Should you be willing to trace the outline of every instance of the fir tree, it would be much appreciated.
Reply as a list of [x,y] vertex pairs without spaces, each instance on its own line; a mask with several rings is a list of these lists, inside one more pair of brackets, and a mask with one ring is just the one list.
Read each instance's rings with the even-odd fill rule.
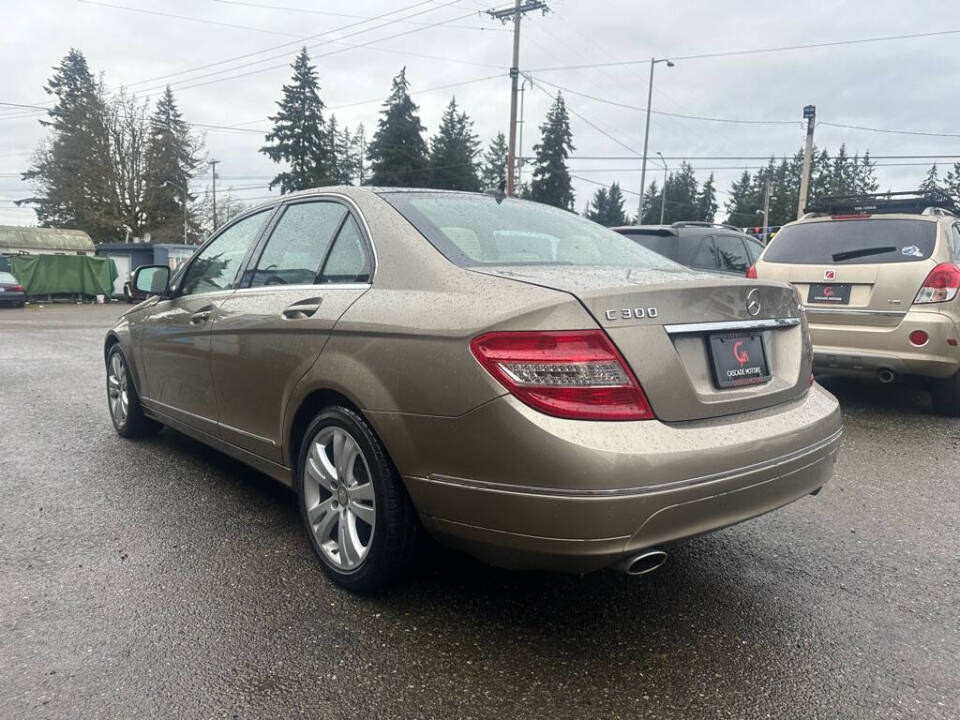
[[648,225],[653,224],[659,224],[661,213],[661,205],[663,201],[663,193],[656,180],[652,180],[648,187],[643,199],[643,210],[642,215],[638,220],[638,224]]
[[110,160],[110,144],[107,106],[102,87],[93,77],[83,54],[74,48],[62,59],[44,90],[56,99],[47,119],[39,122],[50,131],[50,137],[41,144],[32,161],[32,167],[21,177],[34,183],[38,192],[36,196],[22,200],[18,204],[33,205],[41,226],[74,228],[86,231],[98,242],[116,236],[116,223],[113,192],[115,180]]
[[506,178],[506,173],[508,146],[504,133],[499,131],[489,145],[483,157],[481,168],[481,184],[483,188],[495,187],[500,182]]
[[283,86],[283,98],[278,102],[279,112],[269,118],[273,123],[273,130],[265,136],[267,143],[259,150],[276,163],[286,163],[288,169],[278,174],[270,183],[271,190],[279,184],[281,194],[331,183],[331,145],[323,115],[324,103],[320,100],[317,73],[304,46],[292,65],[293,71],[292,84]]
[[725,222],[736,227],[748,227],[756,224],[756,219],[752,177],[749,171],[745,170],[739,180],[732,182],[729,198],[726,202],[727,217]]
[[937,192],[943,192],[945,189],[939,177],[939,171],[937,165],[933,164],[927,173],[924,179],[921,183],[919,187],[920,192],[926,193]]
[[[150,231],[153,241],[161,243],[181,242],[183,237],[184,204],[194,199],[191,195],[184,196],[182,188],[188,188],[201,161],[199,141],[192,136],[188,124],[183,120],[169,85],[158,102],[149,120],[149,137],[147,141],[145,164],[144,199],[145,228]],[[196,219],[191,219],[187,224],[195,226],[192,233],[195,240],[199,235]]]
[[960,205],[960,162],[956,162],[951,170],[946,174],[945,179],[946,190],[958,205]]
[[608,227],[613,227],[622,226],[628,224],[628,219],[624,211],[624,198],[618,182],[613,182],[607,193],[607,213],[602,223]]
[[426,185],[429,179],[429,163],[427,146],[422,134],[425,130],[417,114],[418,108],[409,96],[409,86],[404,68],[393,80],[391,93],[384,104],[377,130],[369,145],[367,154],[371,167],[370,183],[374,185],[418,187]]
[[533,147],[535,155],[533,177],[530,189],[531,199],[564,209],[573,208],[574,198],[570,175],[566,165],[570,151],[574,149],[568,114],[562,96],[559,92],[547,115],[545,121],[540,127],[541,141]]
[[602,224],[604,223],[608,212],[608,195],[606,187],[601,187],[596,190],[592,199],[586,210],[585,217],[590,220]]
[[472,129],[473,124],[465,112],[459,112],[455,98],[452,98],[443,115],[438,133],[431,141],[430,166],[430,187],[455,190],[476,191],[481,189],[476,160],[480,144],[478,139]]
[[700,221],[709,222],[714,222],[718,207],[716,196],[715,182],[713,173],[711,173],[708,179],[703,185],[696,197],[696,206],[695,219]]

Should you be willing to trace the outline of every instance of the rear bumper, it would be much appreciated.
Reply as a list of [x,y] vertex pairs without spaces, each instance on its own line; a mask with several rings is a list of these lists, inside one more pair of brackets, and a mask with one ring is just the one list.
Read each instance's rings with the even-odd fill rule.
[[[627,423],[589,423],[552,418],[537,413],[507,396],[470,413],[485,427],[489,439],[473,434],[470,439],[490,461],[469,457],[474,473],[459,472],[410,473],[398,462],[411,495],[427,529],[440,540],[498,566],[586,572],[612,565],[641,549],[666,544],[731,525],[778,508],[820,488],[832,475],[841,432],[841,418],[835,398],[816,385],[803,399],[769,409],[703,421],[667,424],[654,421]],[[505,471],[497,456],[513,455],[512,471]],[[434,448],[448,447],[454,440],[434,435]],[[473,425],[467,417],[447,420],[465,429]]]
[[[879,370],[888,369],[899,375],[913,375],[934,378],[948,378],[960,370],[960,346],[951,346],[947,341],[952,339],[960,344],[960,328],[953,317],[936,311],[909,310],[896,327],[886,327],[840,324],[810,323],[810,333],[814,348],[814,371],[819,374],[832,374],[875,377]],[[930,337],[925,345],[918,347],[910,344],[909,335],[916,330],[923,330]]]
[[0,304],[21,304],[25,302],[26,298],[25,293],[21,292],[14,292],[6,291],[4,292],[0,292]]

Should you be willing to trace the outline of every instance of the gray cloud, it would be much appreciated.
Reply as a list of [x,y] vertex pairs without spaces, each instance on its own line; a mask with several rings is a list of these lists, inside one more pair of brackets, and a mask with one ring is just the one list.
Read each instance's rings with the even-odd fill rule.
[[[207,20],[200,22],[69,0],[3,0],[0,28],[0,66],[5,69],[0,102],[49,104],[41,88],[70,46],[80,48],[110,87],[124,86],[153,99],[169,80],[186,118],[195,123],[265,129],[302,37],[316,59],[325,101],[342,125],[363,122],[371,133],[392,76],[406,64],[424,124],[432,134],[451,93],[471,115],[484,141],[507,126],[511,37],[504,27],[477,11],[489,5],[479,0],[437,0],[365,25],[356,18],[255,7],[266,5],[372,17],[413,4],[366,0],[309,3],[305,0],[245,0],[249,5],[211,0],[110,0],[109,4]],[[958,34],[938,37],[707,59],[680,60],[673,69],[658,65],[652,107],[665,112],[732,119],[791,121],[774,125],[722,123],[655,115],[651,128],[650,151],[676,157],[790,155],[802,144],[801,106],[816,103],[820,120],[845,125],[960,134]],[[727,2],[638,3],[625,0],[596,1],[552,0],[550,15],[531,15],[522,28],[522,68],[544,68],[707,53],[960,29],[960,4],[927,0],[911,3],[907,13],[902,1],[785,3]],[[525,93],[524,152],[530,152],[555,85],[638,108],[646,103],[647,64],[615,67],[534,72],[537,87]],[[628,156],[643,148],[643,113],[570,94],[567,105],[620,142],[615,142],[575,116],[572,120],[577,156]],[[10,201],[27,194],[18,176],[44,131],[28,111],[0,107],[0,223],[33,223],[33,212],[12,209]],[[276,167],[258,152],[263,137],[253,132],[204,130],[209,156],[219,159],[223,187],[235,186],[238,198],[267,196],[266,184]],[[878,133],[821,125],[816,132],[818,145],[834,150],[844,141],[851,152],[869,149],[873,155],[953,155],[960,158],[960,139]],[[571,160],[575,175],[597,182],[620,181],[625,190],[639,190],[639,160]],[[930,160],[879,161],[917,164],[879,167],[881,188],[916,187]],[[713,169],[723,192],[742,169],[760,162],[691,159],[702,179]],[[186,73],[182,71],[285,44],[274,51]],[[418,91],[500,73],[504,76],[435,92]],[[577,208],[581,208],[596,186],[577,179]],[[365,48],[357,46],[401,33],[407,33]],[[420,26],[459,17],[451,26]]]

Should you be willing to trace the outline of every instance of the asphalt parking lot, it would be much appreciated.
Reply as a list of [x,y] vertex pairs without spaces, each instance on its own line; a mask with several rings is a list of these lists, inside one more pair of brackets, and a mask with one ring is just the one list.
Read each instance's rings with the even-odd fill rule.
[[924,393],[827,381],[844,406],[846,429],[836,478],[821,494],[750,522],[688,543],[659,571],[643,579],[603,573],[582,577],[496,571],[454,554],[438,553],[411,582],[377,598],[355,597],[327,583],[302,534],[292,494],[265,477],[169,429],[149,441],[131,442],[115,436],[106,409],[101,343],[104,332],[125,305],[0,310],[0,718],[258,717],[389,718],[957,718],[960,714],[960,421],[933,416]]

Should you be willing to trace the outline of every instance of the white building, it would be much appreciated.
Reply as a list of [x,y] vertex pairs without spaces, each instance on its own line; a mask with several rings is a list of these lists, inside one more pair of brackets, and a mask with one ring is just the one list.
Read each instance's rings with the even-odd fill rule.
[[0,255],[21,254],[51,254],[94,255],[95,251],[94,243],[86,232],[79,230],[52,228],[41,228],[0,225]]

